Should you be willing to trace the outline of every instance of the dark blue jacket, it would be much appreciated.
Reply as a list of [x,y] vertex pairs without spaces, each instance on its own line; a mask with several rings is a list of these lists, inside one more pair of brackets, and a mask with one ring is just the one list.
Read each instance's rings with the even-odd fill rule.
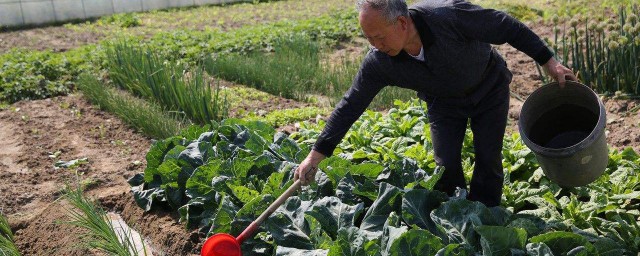
[[313,149],[329,157],[353,123],[358,119],[381,89],[390,85],[415,90],[421,99],[437,98],[439,102],[444,102],[455,106],[464,103],[477,103],[494,86],[500,86],[493,82],[499,80],[499,75],[509,75],[507,81],[511,81],[511,76],[502,57],[493,50],[491,44],[502,44],[507,43],[531,57],[540,64],[546,63],[553,55],[540,38],[522,23],[502,12],[481,7],[462,0],[428,0],[409,7],[410,14],[422,41],[425,61],[419,61],[403,51],[396,56],[390,56],[373,48],[368,52],[352,85],[338,104],[328,120],[326,126],[314,145]]

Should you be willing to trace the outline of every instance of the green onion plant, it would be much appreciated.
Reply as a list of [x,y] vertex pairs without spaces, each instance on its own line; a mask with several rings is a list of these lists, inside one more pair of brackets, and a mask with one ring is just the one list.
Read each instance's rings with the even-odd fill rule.
[[[354,60],[344,57],[337,63],[331,64],[322,61],[322,53],[323,47],[316,42],[304,36],[293,36],[278,39],[273,48],[273,52],[253,52],[246,54],[221,54],[205,59],[205,68],[210,75],[247,85],[271,94],[302,101],[312,101],[315,96],[328,97],[330,105],[335,105],[351,85],[360,65],[361,57]],[[371,105],[372,108],[391,108],[395,99],[407,100],[416,94],[409,91],[395,87],[385,89],[379,94]]]
[[165,111],[155,103],[146,101],[136,97],[123,90],[106,85],[93,75],[84,73],[80,75],[77,84],[78,88],[88,100],[102,109],[112,113],[120,118],[126,123],[148,136],[157,139],[162,139],[177,135],[183,129],[189,125],[188,119],[176,112]]
[[111,79],[117,86],[130,91],[135,95],[157,103],[171,111],[183,112],[192,122],[199,124],[207,124],[213,121],[220,121],[228,115],[228,104],[220,92],[218,84],[205,74],[202,68],[196,67],[189,71],[186,65],[178,61],[169,61],[150,50],[132,46],[124,42],[118,42],[110,45],[107,51],[107,68]]
[[[640,91],[640,23],[637,16],[640,10],[637,5],[630,8],[620,7],[617,18],[609,19],[590,19],[586,17],[576,16],[570,20],[568,25],[556,23],[554,30],[554,38],[551,44],[553,49],[558,55],[563,63],[572,69],[577,73],[579,79],[599,93],[608,94],[625,94],[638,95]],[[559,26],[563,27],[561,35]],[[557,17],[554,22],[558,21]]]
[[86,232],[80,236],[81,243],[88,248],[100,250],[108,255],[129,256],[146,255],[146,249],[143,249],[141,254],[137,249],[131,233],[121,230],[115,231],[113,224],[109,220],[106,212],[84,196],[81,188],[75,188],[65,187],[65,197],[73,207],[66,210],[72,219],[67,224],[84,229]]

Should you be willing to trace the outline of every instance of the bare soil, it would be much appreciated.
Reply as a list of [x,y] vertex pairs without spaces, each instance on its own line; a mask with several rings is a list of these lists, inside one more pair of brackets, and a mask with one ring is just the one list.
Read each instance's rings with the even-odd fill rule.
[[19,48],[31,50],[50,50],[54,52],[63,52],[84,45],[97,43],[104,38],[103,34],[90,31],[78,31],[62,26],[52,26],[50,27],[36,28],[25,30],[20,30],[0,33],[0,54],[15,48]]
[[[156,209],[146,212],[136,206],[129,191],[126,180],[136,173],[143,171],[145,166],[145,155],[152,143],[150,139],[134,131],[115,117],[92,106],[80,94],[41,100],[19,102],[0,112],[0,181],[0,211],[7,216],[16,236],[17,245],[24,255],[94,255],[98,253],[79,248],[77,236],[82,231],[60,223],[66,219],[65,209],[70,207],[61,197],[61,190],[67,184],[75,184],[79,181],[87,186],[87,194],[98,201],[105,209],[119,213],[131,226],[150,240],[158,255],[196,255],[204,239],[202,234],[184,228],[175,213],[169,213]],[[640,153],[640,117],[637,111],[631,111],[639,105],[639,100],[604,98],[608,117],[607,140],[610,147],[617,149],[631,147]],[[509,132],[517,132],[517,120],[522,101],[541,84],[533,60],[509,46],[497,47],[507,60],[514,77],[511,87],[514,96],[511,101]],[[67,161],[86,157],[90,162],[75,169],[56,169],[53,164],[59,160]],[[298,107],[302,104],[287,100],[275,100],[271,104],[252,106],[268,111],[286,106]],[[35,40],[41,44],[49,44],[49,48],[65,48],[67,44],[52,40],[41,39],[34,31]],[[356,46],[343,48],[336,54],[350,54],[361,51],[361,43]],[[533,24],[535,30],[544,35],[545,26]],[[248,103],[242,106],[249,108],[253,105]]]

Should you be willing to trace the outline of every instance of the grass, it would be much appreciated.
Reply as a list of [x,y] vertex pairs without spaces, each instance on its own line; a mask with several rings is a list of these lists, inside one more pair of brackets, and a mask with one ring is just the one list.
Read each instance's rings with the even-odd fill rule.
[[190,70],[181,62],[170,61],[148,49],[137,47],[121,42],[108,45],[106,62],[110,77],[116,85],[131,92],[135,95],[157,103],[170,110],[182,112],[193,122],[202,125],[221,120],[228,116],[228,105],[225,99],[220,97],[218,86],[211,87],[212,78],[206,76],[204,71],[200,68],[196,67]]
[[285,125],[291,124],[302,121],[306,121],[313,118],[317,117],[318,115],[322,116],[326,116],[330,113],[328,109],[324,109],[315,107],[305,107],[301,108],[297,108],[277,110],[271,112],[267,114],[263,117],[262,116],[250,115],[245,116],[243,119],[247,121],[261,121],[266,123],[274,127],[281,127]]
[[13,238],[13,234],[7,220],[4,216],[0,214],[0,255],[5,256],[19,256],[20,254],[17,248],[14,243]]
[[113,113],[125,122],[151,138],[160,139],[167,138],[179,134],[180,131],[189,125],[184,116],[180,117],[177,113],[164,111],[158,106],[141,99],[135,97],[123,91],[106,86],[94,76],[87,74],[82,74],[78,80],[78,88],[82,91],[84,96],[90,100],[93,104],[97,105],[104,110]]
[[[93,202],[84,197],[83,192],[80,188],[73,188],[67,187],[65,190],[65,197],[74,208],[67,210],[71,218],[68,224],[84,229],[86,232],[80,236],[80,243],[88,248],[99,250],[110,255],[128,256],[135,255],[140,255],[137,250],[130,233],[122,231],[116,231],[111,223],[108,219],[106,212],[100,208]],[[147,253],[143,251],[143,256]]]
[[[209,58],[205,62],[205,68],[210,75],[247,85],[274,95],[306,102],[313,101],[317,95],[329,97],[331,106],[335,105],[349,88],[357,72],[363,55],[359,55],[354,59],[347,57],[342,57],[334,63],[328,63],[322,59],[324,50],[315,42],[304,37],[291,37],[278,41],[274,46],[274,52],[270,53],[254,52],[245,55],[241,54],[230,54]],[[407,100],[415,96],[414,92],[398,88],[388,87],[379,94],[371,105],[371,108],[386,108],[391,107],[395,99]]]
[[319,45],[305,38],[293,38],[289,40],[279,40],[275,46],[276,52],[267,56],[261,52],[252,52],[247,55],[235,54],[221,55],[216,58],[210,58],[205,61],[205,68],[209,74],[250,86],[259,90],[290,99],[305,100],[306,95],[313,91],[317,91],[321,85],[316,77],[321,69],[319,62]]

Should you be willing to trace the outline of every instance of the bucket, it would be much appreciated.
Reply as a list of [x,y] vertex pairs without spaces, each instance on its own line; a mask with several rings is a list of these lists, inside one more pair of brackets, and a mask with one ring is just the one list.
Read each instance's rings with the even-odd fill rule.
[[545,175],[552,181],[563,187],[576,187],[586,185],[596,180],[604,172],[608,162],[608,151],[605,134],[606,114],[603,104],[596,93],[586,86],[580,83],[568,80],[564,88],[560,88],[556,82],[542,86],[532,93],[523,104],[518,124],[521,137],[526,146],[533,151]]

